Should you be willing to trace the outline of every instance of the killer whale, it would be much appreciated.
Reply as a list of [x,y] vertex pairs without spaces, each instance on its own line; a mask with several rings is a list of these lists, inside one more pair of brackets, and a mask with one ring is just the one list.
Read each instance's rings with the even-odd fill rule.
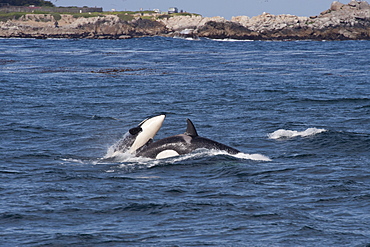
[[147,145],[152,141],[154,137],[161,127],[165,118],[165,115],[159,115],[154,117],[145,119],[137,126],[131,129],[126,133],[123,136],[114,146],[114,152],[119,152],[123,153],[127,152],[133,154],[135,154],[137,150],[145,145]]
[[199,136],[194,125],[190,119],[187,119],[187,128],[185,133],[177,135],[164,138],[159,140],[155,142],[149,142],[140,148],[137,149],[135,155],[141,157],[156,159],[161,159],[190,153],[197,149],[201,149],[220,150],[225,151],[230,154],[236,154],[241,152],[236,149],[215,141]]

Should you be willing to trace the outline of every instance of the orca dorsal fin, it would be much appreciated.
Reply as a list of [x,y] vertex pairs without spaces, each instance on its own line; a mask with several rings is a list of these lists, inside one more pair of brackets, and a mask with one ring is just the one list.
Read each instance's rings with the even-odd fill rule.
[[187,121],[187,128],[185,133],[183,134],[193,137],[199,136],[198,135],[193,123],[192,123],[190,119],[186,119]]

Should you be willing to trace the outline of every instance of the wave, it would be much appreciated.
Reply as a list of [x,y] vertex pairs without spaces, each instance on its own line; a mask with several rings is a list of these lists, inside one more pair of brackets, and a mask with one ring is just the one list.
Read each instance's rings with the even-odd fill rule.
[[[203,148],[195,150],[195,151],[185,155],[181,155],[173,157],[174,161],[175,162],[188,159],[209,156],[225,155],[233,157],[240,159],[246,159],[258,161],[271,161],[270,157],[260,154],[249,154],[240,152],[236,154],[230,154],[225,151],[213,149],[206,149]],[[123,153],[119,151],[114,151],[115,147],[115,144],[108,148],[107,152],[103,159],[112,159],[116,161],[120,161],[124,162],[129,161],[139,162],[144,161],[153,160],[153,159],[141,157],[137,157],[127,152]],[[169,160],[172,158],[167,158],[163,160]]]
[[255,153],[257,154],[249,154],[243,153],[239,153],[235,155],[233,155],[237,158],[243,159],[247,159],[257,161],[272,161],[269,157],[261,154]]
[[271,139],[291,138],[298,137],[305,137],[314,135],[327,131],[326,129],[310,128],[307,129],[303,131],[298,131],[281,129],[277,130],[272,133],[268,134],[268,137]]
[[349,103],[353,102],[358,103],[366,103],[370,101],[370,98],[366,97],[343,97],[341,98],[322,99],[307,98],[299,100],[303,102],[312,102],[329,103]]
[[196,37],[189,37],[181,35],[176,35],[172,38],[177,39],[179,39],[193,41],[199,41],[200,39]]
[[234,39],[227,38],[223,39],[212,39],[210,40],[221,42],[252,42],[255,40],[244,40]]
[[258,161],[262,161],[266,162],[271,160],[270,158],[264,155],[260,154],[248,154],[246,153],[230,154],[225,151],[217,150],[199,149],[195,151],[185,155],[181,155],[163,159],[153,159],[142,157],[137,157],[127,152],[126,153],[118,152],[114,152],[111,146],[101,161],[105,162],[109,162],[120,163],[120,168],[146,168],[150,168],[155,166],[173,164],[189,161],[199,160],[200,159],[219,156],[225,156],[238,159]]
[[241,153],[235,154],[230,154],[224,151],[218,150],[199,149],[194,152],[184,155],[183,155],[172,157],[172,162],[175,163],[180,162],[185,160],[201,158],[207,157],[220,156],[225,156],[233,157],[239,159],[251,160],[258,161],[270,161],[272,160],[268,157],[264,155],[260,154],[250,154],[239,152]]
[[129,172],[141,169],[147,169],[158,166],[164,166],[178,164],[186,164],[203,163],[212,164],[220,162],[229,161],[234,162],[238,160],[249,160],[261,162],[267,162],[272,160],[268,157],[259,153],[251,154],[243,153],[241,152],[237,154],[230,154],[225,151],[218,150],[200,149],[194,151],[188,154],[161,159],[154,159],[135,156],[128,152],[122,153],[124,152],[114,151],[114,145],[108,148],[107,152],[103,157],[99,158],[76,157],[60,158],[60,159],[64,165],[69,164],[74,166],[89,165],[107,166],[106,173],[114,173],[116,170]]

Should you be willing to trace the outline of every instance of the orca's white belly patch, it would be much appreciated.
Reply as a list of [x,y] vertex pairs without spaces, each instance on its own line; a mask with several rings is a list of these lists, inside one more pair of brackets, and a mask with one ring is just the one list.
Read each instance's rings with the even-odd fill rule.
[[172,157],[179,155],[180,154],[173,150],[165,150],[157,154],[156,159],[162,159]]

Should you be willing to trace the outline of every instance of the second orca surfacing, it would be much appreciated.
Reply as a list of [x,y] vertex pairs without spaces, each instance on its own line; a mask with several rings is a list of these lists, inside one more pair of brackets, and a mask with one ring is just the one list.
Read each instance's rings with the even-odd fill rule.
[[240,152],[236,149],[212,140],[199,136],[193,124],[190,119],[187,119],[187,129],[185,133],[173,136],[167,137],[157,141],[144,146],[137,151],[136,155],[143,157],[159,159],[171,157],[175,156],[180,155],[188,154],[197,149],[201,149],[220,150],[225,151],[230,154],[236,154]]

